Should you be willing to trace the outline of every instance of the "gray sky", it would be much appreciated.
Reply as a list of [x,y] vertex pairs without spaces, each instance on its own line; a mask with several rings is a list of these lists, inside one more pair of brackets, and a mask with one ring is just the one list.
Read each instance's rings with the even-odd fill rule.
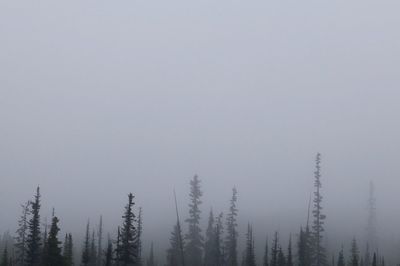
[[[260,238],[275,229],[297,230],[304,217],[313,180],[314,155],[318,151],[323,154],[323,181],[328,228],[361,235],[364,224],[368,183],[371,178],[376,182],[381,227],[392,229],[400,222],[398,202],[399,198],[399,112],[400,15],[398,1],[210,1],[95,1],[1,1],[0,9],[0,230],[13,229],[20,211],[19,204],[32,197],[36,185],[41,184],[43,195],[43,217],[49,216],[53,205],[61,219],[63,230],[83,230],[87,216],[92,219],[103,213],[107,230],[113,230],[120,220],[127,192],[133,192],[144,209],[146,240],[159,237],[166,242],[174,221],[172,190],[176,186],[182,212],[185,216],[189,178],[199,173],[205,194],[202,209],[205,216],[212,204],[215,211],[226,211],[232,185],[238,187],[241,227],[252,221]],[[354,222],[346,223],[349,216]]]

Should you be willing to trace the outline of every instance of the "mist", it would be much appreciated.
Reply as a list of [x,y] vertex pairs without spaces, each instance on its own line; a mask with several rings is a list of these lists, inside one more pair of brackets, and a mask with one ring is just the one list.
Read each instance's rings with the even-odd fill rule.
[[323,213],[327,215],[324,236],[329,250],[337,252],[343,243],[347,255],[353,237],[359,240],[360,250],[364,252],[367,233],[369,182],[375,183],[378,240],[389,265],[397,265],[400,259],[396,251],[400,246],[398,205],[400,129],[398,121],[400,95],[398,69],[400,57],[399,1],[278,2],[258,1],[94,1],[46,1],[0,1],[0,232],[16,232],[22,203],[33,198],[36,187],[40,186],[42,196],[41,219],[51,222],[53,207],[60,221],[61,235],[72,232],[78,258],[88,218],[94,227],[102,214],[105,232],[114,238],[130,192],[135,196],[135,213],[140,206],[143,210],[143,256],[147,256],[152,241],[159,264],[164,263],[170,235],[176,220],[173,191],[176,191],[183,233],[187,231],[190,180],[198,174],[203,194],[200,207],[202,235],[206,231],[209,211],[228,213],[233,186],[238,189],[238,255],[244,248],[248,222],[253,226],[258,263],[261,265],[266,236],[271,240],[275,231],[279,232],[282,244],[285,248],[291,233],[295,245],[300,227],[306,224],[309,199],[314,193],[315,155],[322,153],[321,170]]

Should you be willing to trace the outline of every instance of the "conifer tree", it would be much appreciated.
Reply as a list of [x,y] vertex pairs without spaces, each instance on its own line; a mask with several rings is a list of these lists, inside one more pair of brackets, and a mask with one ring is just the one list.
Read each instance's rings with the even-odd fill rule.
[[110,238],[108,240],[106,253],[105,255],[105,259],[104,266],[112,266],[113,256],[113,251],[112,242]]
[[89,260],[89,266],[96,266],[97,264],[97,248],[95,243],[96,243],[95,235],[95,231],[93,229],[92,236],[90,241]]
[[298,249],[297,247],[298,253],[298,265],[301,266],[310,266],[311,264],[311,243],[310,238],[311,238],[309,230],[307,226],[305,232],[301,227],[300,231],[298,245]]
[[181,250],[181,246],[184,246],[184,243],[181,243],[181,231],[179,222],[178,220],[176,225],[175,225],[170,238],[170,247],[167,251],[167,266],[183,266]]
[[88,266],[90,262],[90,226],[89,221],[87,222],[85,238],[82,252],[81,261],[81,265],[84,266]]
[[142,244],[141,236],[142,236],[143,227],[142,208],[140,207],[139,209],[137,225],[137,236],[136,240],[137,244],[137,264],[138,266],[142,265]]
[[371,266],[371,257],[369,244],[367,242],[366,247],[366,249],[364,257],[364,266]]
[[278,252],[279,254],[278,232],[275,232],[273,241],[271,251],[271,259],[270,266],[278,266]]
[[255,266],[256,264],[255,260],[254,241],[253,232],[252,227],[248,223],[247,236],[245,256],[245,266]]
[[151,246],[149,256],[147,260],[147,266],[156,266],[154,255],[154,250],[153,243],[151,243]]
[[292,239],[290,234],[288,248],[287,259],[286,266],[294,266],[292,254]]
[[97,257],[97,265],[101,265],[101,263],[103,260],[103,246],[102,242],[103,238],[103,222],[102,215],[100,215],[99,224],[97,235],[98,237],[97,242],[98,240],[97,247],[97,253],[96,251]]
[[204,253],[204,265],[207,266],[211,266],[215,265],[215,256],[216,250],[215,243],[216,245],[215,238],[214,217],[213,212],[214,211],[210,210],[208,225],[206,231],[206,235]]
[[41,240],[40,233],[41,235],[40,228],[40,189],[41,188],[37,187],[36,194],[32,203],[31,201],[31,217],[28,223],[28,230],[27,243],[26,266],[35,266],[39,265],[41,257],[41,244],[42,246]]
[[263,262],[263,266],[269,266],[269,261],[268,248],[269,250],[268,243],[268,238],[267,236],[266,241],[264,252]]
[[135,225],[136,219],[135,221],[135,216],[133,211],[134,201],[133,202],[134,197],[132,193],[129,193],[128,198],[128,202],[125,208],[124,214],[122,217],[124,221],[121,229],[120,236],[121,238],[119,247],[117,247],[119,254],[119,258],[120,265],[125,266],[129,266],[134,265],[137,261],[137,247],[136,243],[137,231]]
[[118,266],[120,265],[121,257],[121,231],[119,225],[117,231],[117,236],[115,252],[115,258],[116,266]]
[[55,215],[52,219],[52,221],[49,234],[47,240],[47,247],[45,251],[44,257],[44,261],[43,265],[46,266],[58,266],[63,265],[63,258],[61,252],[61,247],[59,246],[61,243],[58,239],[58,233],[60,230],[58,226],[59,219],[58,221],[58,219]]
[[337,266],[345,266],[345,261],[344,257],[343,246],[339,253],[338,259]]
[[18,222],[18,228],[16,232],[17,236],[15,238],[15,245],[17,256],[16,261],[16,265],[19,266],[23,266],[25,261],[26,261],[27,247],[27,243],[28,223],[28,219],[30,202],[29,201],[22,205],[21,204],[22,209],[22,213],[20,218]]
[[352,241],[351,248],[350,252],[351,251],[349,263],[350,266],[359,266],[359,252],[357,244],[355,237]]
[[200,220],[200,216],[201,212],[199,208],[201,201],[202,192],[200,188],[200,180],[196,174],[190,182],[190,191],[189,198],[190,196],[189,211],[189,218],[186,219],[189,228],[185,238],[186,238],[187,242],[185,248],[185,253],[187,264],[191,266],[202,266],[203,248],[203,236],[201,235]]
[[1,262],[0,266],[9,266],[9,261],[8,250],[7,245],[4,249],[1,260]]
[[64,245],[63,252],[63,256],[65,264],[65,266],[72,266],[74,265],[73,254],[73,243],[72,236],[70,233],[65,235]]
[[227,215],[227,223],[226,227],[227,235],[225,243],[226,261],[226,266],[238,266],[237,256],[238,258],[237,251],[237,240],[238,236],[237,227],[237,217],[238,213],[237,204],[237,192],[236,188],[232,188],[232,197],[230,201],[230,206],[229,211]]
[[279,266],[286,266],[286,259],[282,249],[282,247],[279,247],[278,255],[277,264]]
[[374,253],[372,262],[372,266],[377,266],[377,258],[376,253]]
[[324,266],[327,264],[326,259],[325,249],[322,244],[323,235],[324,229],[323,224],[324,226],[324,221],[326,217],[322,212],[322,200],[323,198],[321,194],[320,190],[322,186],[321,181],[321,155],[319,152],[316,156],[316,169],[314,173],[315,180],[314,183],[315,190],[314,195],[314,207],[313,214],[314,220],[312,228],[313,230],[313,258],[315,266]]
[[216,220],[215,231],[214,236],[215,234],[215,239],[214,250],[215,248],[214,257],[215,255],[214,264],[216,266],[220,266],[224,265],[224,261],[223,246],[222,242],[223,230],[223,223],[222,221],[223,217],[223,213],[220,213],[217,218]]

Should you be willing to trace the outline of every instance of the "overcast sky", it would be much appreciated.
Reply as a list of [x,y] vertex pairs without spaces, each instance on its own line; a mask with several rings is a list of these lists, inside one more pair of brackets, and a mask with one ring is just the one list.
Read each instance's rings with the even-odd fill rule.
[[[400,222],[399,210],[400,89],[399,71],[400,55],[400,1],[246,1],[231,0],[167,1],[132,0],[127,1],[0,1],[0,229],[14,231],[20,204],[31,198],[37,185],[41,185],[43,196],[43,218],[49,215],[54,205],[64,231],[83,230],[87,218],[95,219],[103,213],[107,230],[113,231],[120,220],[128,191],[135,193],[137,204],[144,207],[145,236],[148,241],[157,237],[166,242],[174,221],[172,190],[176,188],[181,210],[185,217],[189,180],[195,173],[200,176],[204,192],[203,215],[207,214],[212,204],[215,212],[226,211],[232,187],[238,187],[241,228],[250,220],[256,224],[254,231],[262,238],[275,229],[298,230],[300,223],[304,223],[308,197],[312,190],[315,153],[322,152],[324,206],[327,217],[327,227],[361,235],[365,225],[368,182],[372,179],[376,183],[381,227],[394,229]],[[351,215],[354,223],[345,222]]]

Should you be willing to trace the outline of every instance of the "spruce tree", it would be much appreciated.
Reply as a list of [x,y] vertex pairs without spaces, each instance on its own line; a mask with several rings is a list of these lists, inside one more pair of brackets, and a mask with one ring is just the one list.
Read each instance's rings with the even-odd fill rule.
[[88,266],[90,262],[90,232],[89,234],[90,226],[89,222],[88,220],[86,228],[86,232],[84,241],[82,253],[81,260],[81,265],[84,266]]
[[227,223],[226,227],[227,235],[225,243],[226,261],[226,266],[238,266],[237,256],[238,258],[237,251],[237,240],[238,236],[237,227],[237,217],[238,213],[237,204],[237,192],[236,188],[232,188],[232,197],[230,201],[230,206],[229,211],[227,215]]
[[322,244],[323,235],[324,229],[323,224],[324,226],[324,221],[326,217],[322,212],[322,200],[323,198],[320,190],[322,186],[321,181],[321,155],[319,152],[316,156],[316,169],[314,173],[314,179],[315,177],[314,185],[315,189],[314,196],[314,201],[313,199],[314,205],[313,214],[314,220],[312,228],[313,230],[313,258],[315,266],[323,266],[327,265],[325,250]]
[[29,201],[22,205],[21,204],[22,209],[22,213],[20,218],[18,222],[18,228],[16,232],[17,236],[15,238],[15,245],[17,256],[16,261],[16,265],[19,266],[24,266],[25,260],[26,262],[27,246],[28,222],[28,219],[30,202]]
[[201,235],[200,220],[200,216],[201,212],[199,207],[202,202],[201,201],[202,192],[200,188],[200,180],[196,174],[190,182],[190,191],[189,216],[186,220],[189,228],[185,238],[186,238],[187,242],[185,248],[185,260],[189,266],[202,266],[203,248],[203,236]]
[[369,244],[367,242],[366,247],[366,249],[364,257],[364,265],[367,266],[371,266],[371,257]]
[[245,260],[245,266],[255,266],[256,264],[255,260],[254,241],[253,232],[252,228],[249,223],[247,231],[247,239],[246,244],[245,257],[244,262]]
[[108,240],[106,253],[105,255],[105,259],[104,266],[112,266],[113,258],[113,251],[112,242],[110,238]]
[[142,242],[141,238],[143,230],[143,225],[142,208],[140,207],[139,209],[137,225],[137,236],[136,240],[137,244],[137,265],[140,266],[142,265],[142,246]]
[[377,258],[376,253],[374,253],[372,262],[372,266],[377,266]]
[[9,266],[9,261],[8,250],[7,245],[4,249],[1,260],[1,262],[0,266]]
[[65,266],[72,266],[74,265],[73,254],[73,243],[72,236],[70,233],[65,235],[64,245],[63,252],[63,256],[65,264]]
[[286,266],[286,259],[282,249],[282,247],[279,247],[278,255],[277,264],[279,266]]
[[181,231],[179,222],[178,220],[176,225],[175,225],[171,234],[170,241],[170,246],[168,250],[167,251],[167,266],[183,266],[181,246],[185,247],[184,246],[184,243],[181,243]]
[[55,215],[52,219],[52,221],[49,234],[47,240],[47,247],[45,251],[44,257],[44,261],[43,265],[46,266],[58,266],[63,265],[63,258],[61,253],[61,249],[60,245],[61,243],[58,239],[58,233],[60,230],[58,226],[59,219],[58,221],[58,219]]
[[102,245],[103,237],[103,221],[102,216],[101,214],[99,221],[99,225],[97,235],[98,237],[97,242],[98,240],[97,247],[97,253],[96,251],[97,257],[97,265],[101,265],[101,263],[103,260],[103,243]]
[[33,201],[31,203],[31,217],[28,223],[28,230],[27,243],[26,266],[35,266],[39,265],[41,257],[41,248],[42,242],[41,244],[40,219],[40,189],[41,188],[37,187],[36,194]]
[[214,236],[215,234],[215,238],[214,250],[215,248],[214,256],[215,256],[214,260],[214,264],[215,266],[219,266],[224,265],[225,261],[224,262],[223,245],[222,241],[223,231],[223,223],[222,221],[223,217],[223,213],[220,213],[217,218],[216,221],[215,227],[215,231]]
[[286,266],[294,266],[292,252],[292,241],[291,234],[289,238],[288,250],[287,257]]
[[263,262],[263,266],[269,266],[269,261],[268,248],[269,250],[268,243],[268,238],[267,236],[266,240],[264,252]]
[[343,246],[339,253],[338,259],[337,266],[345,266],[345,262],[344,255]]
[[278,266],[278,252],[279,254],[278,232],[275,232],[273,241],[271,251],[271,259],[270,266]]
[[120,243],[119,247],[117,247],[119,255],[119,261],[121,266],[127,266],[136,265],[137,259],[137,245],[136,241],[137,233],[135,225],[136,219],[135,221],[135,216],[133,211],[134,201],[133,202],[134,197],[132,193],[129,193],[128,198],[128,202],[125,208],[125,211],[123,217],[123,223],[120,234],[121,240],[120,238]]
[[359,266],[359,252],[357,244],[355,237],[352,241],[351,246],[350,255],[349,266]]
[[97,264],[97,251],[95,235],[95,231],[93,229],[92,236],[90,242],[90,246],[89,255],[90,259],[89,260],[89,266],[96,266]]
[[149,256],[147,260],[147,266],[156,266],[154,255],[154,250],[153,243],[151,243],[151,246]]
[[214,211],[210,210],[208,225],[206,231],[206,235],[204,253],[204,265],[207,266],[211,266],[215,265],[215,256],[216,250],[215,243],[216,245],[215,238],[214,217],[213,212]]

